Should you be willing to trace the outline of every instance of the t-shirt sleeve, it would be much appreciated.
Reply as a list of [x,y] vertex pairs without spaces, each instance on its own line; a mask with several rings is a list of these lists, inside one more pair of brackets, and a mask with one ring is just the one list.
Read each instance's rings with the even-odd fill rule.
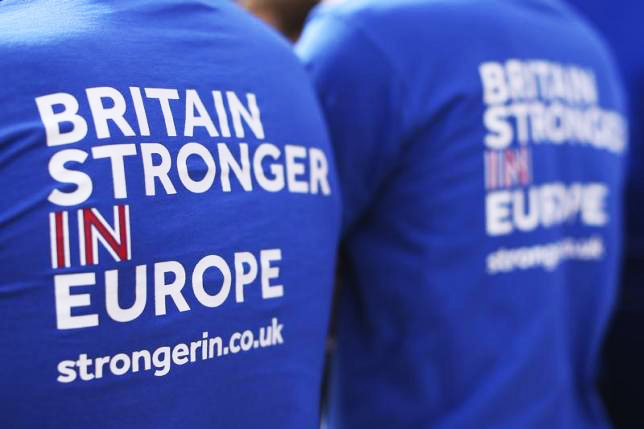
[[345,230],[358,220],[378,194],[386,176],[391,173],[399,147],[402,127],[401,111],[403,91],[394,66],[383,49],[379,47],[376,40],[356,26],[340,18],[326,14],[313,18],[307,25],[296,49],[312,76],[330,132],[343,196],[343,229]]

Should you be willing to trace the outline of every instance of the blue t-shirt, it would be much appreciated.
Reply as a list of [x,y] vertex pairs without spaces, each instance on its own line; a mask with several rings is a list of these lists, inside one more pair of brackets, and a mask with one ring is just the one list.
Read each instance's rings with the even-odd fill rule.
[[330,130],[343,197],[344,279],[339,308],[337,352],[332,371],[330,423],[332,428],[599,428],[608,425],[594,389],[598,349],[613,304],[620,253],[622,162],[627,143],[623,98],[616,71],[602,41],[569,10],[556,0],[355,0],[320,8],[308,24],[297,48],[314,78]]
[[10,428],[302,428],[318,426],[319,391],[337,240],[340,227],[340,206],[332,154],[315,95],[303,68],[287,44],[229,1],[137,0],[103,1],[94,0],[36,1],[3,0],[0,4],[0,181],[3,192],[0,208],[0,427]]

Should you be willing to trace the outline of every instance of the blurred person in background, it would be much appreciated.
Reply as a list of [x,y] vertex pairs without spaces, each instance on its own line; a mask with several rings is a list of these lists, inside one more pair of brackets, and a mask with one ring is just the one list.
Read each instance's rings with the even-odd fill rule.
[[617,70],[603,41],[559,0],[455,0],[446,2],[417,0],[350,0],[316,9],[296,47],[315,81],[331,133],[342,190],[344,272],[338,319],[338,347],[332,367],[330,428],[535,428],[602,428],[610,427],[595,387],[600,346],[615,298],[621,252],[623,159],[627,144],[625,104]]
[[0,2],[0,143],[0,270],[0,428],[315,428],[319,421],[319,391],[340,221],[339,195],[331,149],[319,106],[308,77],[290,46],[231,2],[171,0],[96,0],[34,1],[5,0]]
[[644,39],[644,27],[640,24],[644,13],[644,3],[638,0],[620,0],[608,2],[601,0],[568,0],[602,32],[614,51],[627,89],[626,94],[629,103],[630,127],[630,141],[628,173],[626,182],[624,259],[621,294],[616,313],[605,344],[605,368],[603,380],[604,394],[609,412],[617,428],[644,428],[644,227],[644,49],[641,44]]
[[309,12],[320,0],[238,0],[245,8],[281,33],[286,37],[293,42],[297,40],[301,32]]

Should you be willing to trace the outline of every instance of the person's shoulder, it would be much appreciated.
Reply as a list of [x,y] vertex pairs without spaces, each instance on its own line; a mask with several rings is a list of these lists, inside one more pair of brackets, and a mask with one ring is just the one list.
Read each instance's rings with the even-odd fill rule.
[[[320,4],[312,15],[313,19],[340,19],[349,25],[374,28],[378,26],[385,29],[392,26],[398,26],[421,21],[426,24],[422,30],[426,32],[449,32],[454,26],[463,25],[476,21],[489,25],[502,25],[506,23],[520,30],[529,31],[530,27],[525,25],[527,19],[544,19],[552,21],[563,21],[575,24],[582,20],[568,5],[559,0],[395,0],[326,0]],[[378,31],[382,37],[387,37],[386,31]]]
[[466,5],[476,6],[481,3],[475,0],[399,0],[395,1],[387,0],[327,0],[322,2],[317,8],[319,12],[328,13],[341,17],[354,20],[368,19],[377,19],[384,16],[390,16],[399,14],[412,13],[421,10],[430,10],[437,11],[454,9]]
[[612,50],[610,47],[608,42],[602,34],[590,20],[585,16],[578,12],[576,8],[569,7],[567,10],[570,21],[574,23],[574,31],[576,31],[580,38],[584,39],[590,47],[594,49],[610,61],[612,61]]
[[97,0],[0,0],[0,55],[5,65],[25,61],[29,55],[30,60],[67,57],[80,62],[80,57],[91,58],[99,53],[87,47],[98,46],[100,53],[127,51],[145,53],[165,44],[170,51],[189,40],[209,41],[194,46],[194,51],[207,52],[214,45],[219,51],[240,49],[240,55],[255,52],[275,57],[275,63],[282,61],[284,67],[298,67],[298,63],[287,40],[231,1],[213,0],[115,0],[108,2]]
[[[480,28],[482,32],[489,31],[496,16],[490,4],[491,0],[328,0],[322,2],[312,13],[298,48],[300,55],[306,59],[312,56],[318,57],[327,53],[347,52],[346,56],[351,58],[365,56],[371,58],[369,51],[377,51],[385,62],[389,63],[393,69],[405,68],[402,63],[408,62],[409,56],[415,55],[419,47],[430,41],[434,44],[446,39],[450,47],[457,50],[461,44],[472,43],[464,34],[465,30],[470,34],[476,31],[473,27]],[[444,53],[435,51],[436,46],[432,47],[433,54],[415,58],[423,62],[429,62]]]
[[14,47],[37,46],[49,44],[58,44],[61,48],[65,41],[78,37],[84,37],[88,32],[101,27],[101,18],[109,8],[106,4],[102,5],[67,1],[56,2],[17,0],[2,0],[0,4],[0,49],[9,49]]
[[390,57],[396,57],[407,51],[410,43],[418,43],[422,40],[434,40],[447,39],[451,46],[470,43],[469,36],[474,33],[485,33],[497,25],[504,25],[504,21],[512,22],[504,16],[511,12],[500,6],[504,1],[484,0],[332,0],[323,2],[313,11],[307,26],[318,29],[316,36],[320,38],[339,38],[335,35],[321,34],[337,31],[342,33],[343,42],[359,39],[367,39]]
[[475,15],[485,10],[490,10],[490,1],[470,0],[399,0],[395,1],[387,0],[328,0],[323,2],[317,8],[313,16],[319,18],[334,18],[342,20],[350,24],[369,26],[392,23],[420,15],[427,19],[428,24],[441,22],[446,25],[445,18],[459,19],[464,16]]
[[585,54],[589,59],[593,59],[596,66],[602,67],[609,73],[611,78],[619,80],[618,73],[616,69],[617,65],[612,49],[608,41],[605,37],[586,16],[581,13],[574,7],[567,3],[560,3],[562,13],[565,17],[567,24],[562,32],[562,36],[568,37],[579,42],[576,47],[580,54]]
[[[75,35],[83,39],[94,36],[108,40],[112,38],[124,41],[129,40],[148,31],[159,31],[165,28],[167,32],[187,30],[226,33],[235,31],[258,43],[265,43],[287,49],[289,45],[284,39],[232,1],[208,0],[116,0],[108,2],[97,0],[0,0],[0,45],[8,46],[15,43],[30,44],[40,44],[73,40]],[[120,25],[121,34],[109,34],[118,27]]]

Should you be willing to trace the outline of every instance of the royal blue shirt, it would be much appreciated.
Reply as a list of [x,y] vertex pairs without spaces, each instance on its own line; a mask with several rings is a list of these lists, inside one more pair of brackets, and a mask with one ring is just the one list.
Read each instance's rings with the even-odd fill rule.
[[3,191],[0,207],[0,427],[10,428],[312,428],[318,426],[319,390],[340,216],[339,196],[332,153],[314,92],[304,70],[288,45],[228,0],[182,1],[7,0],[0,3],[0,185]]
[[620,253],[622,162],[628,141],[622,93],[615,67],[602,41],[566,7],[556,0],[353,0],[316,10],[297,47],[316,85],[330,129],[343,196],[344,272],[338,319],[338,345],[332,371],[330,426],[334,428],[600,428],[608,426],[594,388],[598,350],[614,299]]

